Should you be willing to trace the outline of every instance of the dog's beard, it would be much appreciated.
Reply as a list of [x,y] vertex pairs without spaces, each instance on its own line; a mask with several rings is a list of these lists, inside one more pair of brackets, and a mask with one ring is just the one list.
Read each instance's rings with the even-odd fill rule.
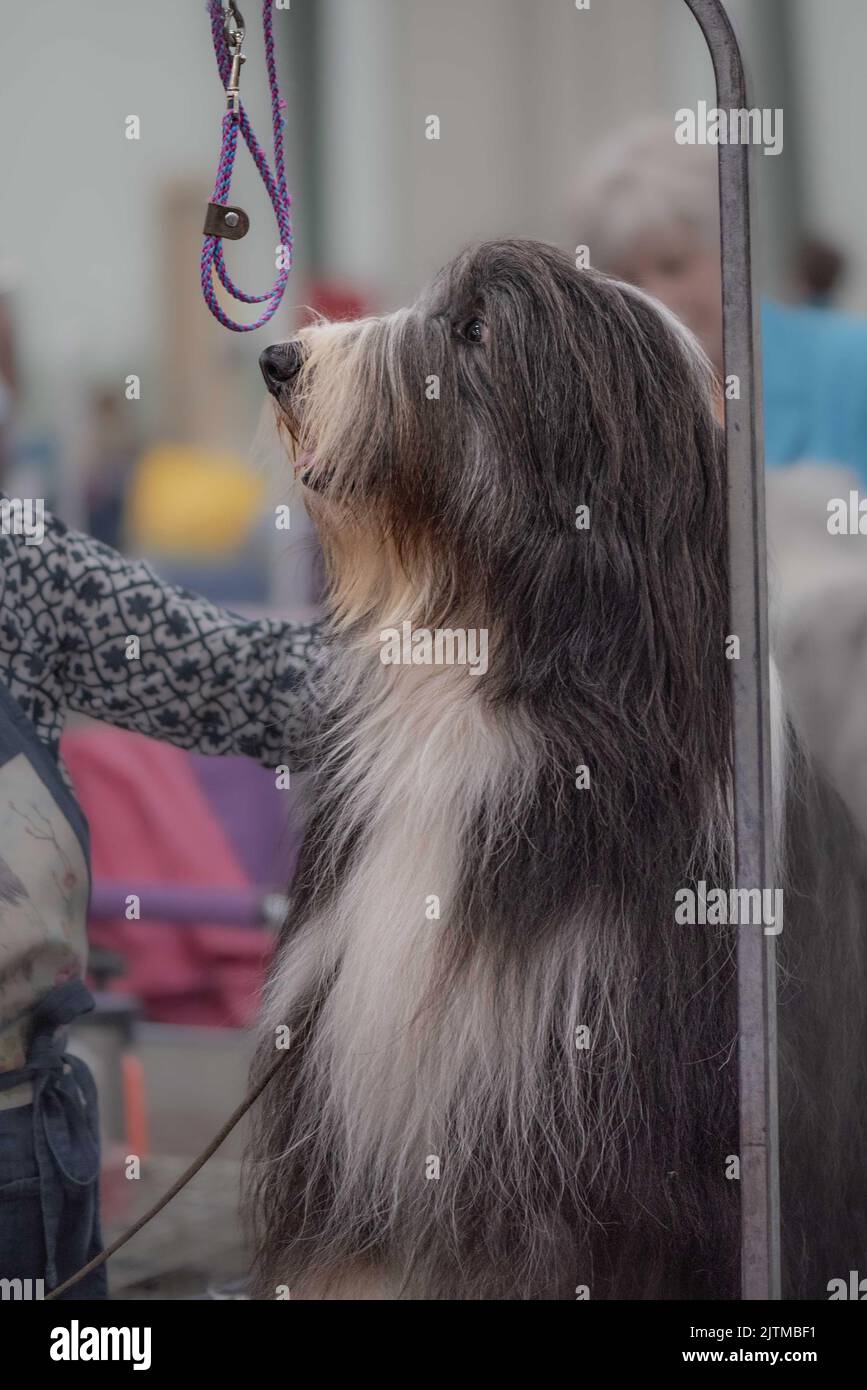
[[393,423],[383,408],[392,409],[394,391],[385,392],[384,372],[389,352],[388,345],[405,313],[353,322],[316,325],[302,331],[296,338],[303,356],[302,368],[280,402],[284,426],[291,439],[295,460],[308,455],[314,472],[327,472],[330,490],[335,499],[357,497],[365,482],[362,472],[371,461],[370,449],[383,446]]
[[305,359],[301,372],[277,408],[279,427],[286,441],[294,477],[322,544],[329,584],[329,612],[336,625],[343,627],[416,619],[425,585],[419,564],[408,566],[390,523],[387,493],[375,484],[382,472],[376,452],[387,445],[382,396],[394,397],[392,389],[385,392],[385,365],[389,355],[388,341],[404,317],[404,313],[384,318],[373,318],[352,323],[316,325],[298,335]]

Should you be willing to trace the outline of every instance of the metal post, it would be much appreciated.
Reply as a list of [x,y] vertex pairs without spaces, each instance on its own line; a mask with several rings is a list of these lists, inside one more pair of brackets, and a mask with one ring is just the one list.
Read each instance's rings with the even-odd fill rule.
[[[774,866],[769,729],[769,679],[761,391],[758,324],[752,284],[749,169],[750,147],[746,144],[722,144],[718,146],[720,199],[725,377],[739,378],[739,399],[725,399],[727,455],[731,632],[740,638],[740,659],[733,661],[735,879],[738,888],[770,888]],[[738,984],[741,1190],[741,1297],[748,1300],[780,1298],[776,1013],[774,937],[765,936],[760,925],[740,925],[737,962]],[[708,44],[715,72],[718,108],[727,112],[748,107],[745,74],[740,49],[729,18],[720,0],[686,0]]]

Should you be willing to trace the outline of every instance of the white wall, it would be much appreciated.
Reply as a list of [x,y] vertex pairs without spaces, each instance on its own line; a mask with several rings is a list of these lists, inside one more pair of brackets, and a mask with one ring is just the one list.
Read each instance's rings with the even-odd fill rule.
[[[576,11],[573,0],[421,0],[319,0],[326,10],[326,57],[322,68],[321,113],[327,159],[325,265],[335,273],[357,273],[393,301],[405,301],[444,259],[469,240],[511,233],[570,242],[568,211],[572,181],[588,148],[612,125],[658,104],[661,40],[658,16],[649,0],[594,0],[589,12]],[[425,139],[425,119],[432,114],[441,118],[441,140]]]
[[801,125],[806,214],[814,231],[827,234],[855,252],[846,299],[847,306],[862,313],[867,312],[867,164],[865,160],[865,66],[867,62],[867,4],[862,0],[827,0],[818,6],[811,0],[790,0],[796,13],[796,55],[801,81],[799,101],[804,113]]
[[[402,302],[462,243],[476,238],[514,233],[570,244],[569,194],[582,161],[600,140],[635,117],[673,113],[704,98],[712,106],[715,92],[711,60],[701,32],[683,0],[591,0],[590,11],[578,11],[573,0],[332,0],[318,0],[328,16],[324,31],[326,54],[320,76],[320,120],[326,135],[325,264],[337,273],[356,273],[372,283],[385,280],[386,298]],[[762,288],[780,290],[798,229],[796,203],[801,150],[793,110],[787,110],[785,148],[779,157],[756,156],[758,276]],[[758,105],[788,105],[786,51],[775,29],[785,0],[731,0],[730,8],[746,54],[752,100]],[[424,140],[424,120],[430,113],[441,117],[441,141]]]
[[[589,146],[633,115],[669,110],[713,93],[709,61],[696,25],[681,0],[593,0],[587,13],[568,0],[318,0],[327,39],[314,102],[321,154],[324,268],[361,277],[392,302],[404,301],[457,246],[470,238],[513,232],[569,243],[568,197],[571,182]],[[31,420],[56,421],[58,392],[71,379],[157,371],[165,313],[157,201],[167,177],[198,179],[204,208],[216,167],[222,106],[204,0],[0,0],[0,32],[7,64],[0,90],[1,265],[14,270]],[[762,280],[772,281],[794,222],[785,183],[797,161],[813,224],[860,248],[867,226],[867,174],[862,167],[861,70],[867,49],[867,9],[862,0],[835,0],[832,6],[789,0],[798,28],[800,139],[788,123],[786,152],[762,169]],[[272,268],[274,232],[265,197],[243,151],[235,189],[255,219],[252,233],[230,253],[239,278],[264,289]],[[775,90],[773,36],[759,20],[772,12],[767,0],[732,0],[742,20],[759,98]],[[257,0],[247,0],[250,57],[242,80],[260,132],[268,133]],[[232,339],[214,323],[212,350],[227,362],[249,364],[262,339]],[[273,336],[287,329],[304,287],[303,265],[310,248],[300,236],[298,269]],[[292,10],[274,15],[292,53],[292,24],[314,0],[297,0]],[[142,141],[124,139],[124,117],[133,112],[142,118]],[[424,140],[424,118],[433,113],[443,120],[440,143]],[[852,302],[867,309],[867,268],[860,268]],[[191,282],[199,269],[190,256]]]
[[[203,0],[0,0],[3,76],[0,86],[0,193],[4,213],[0,229],[0,261],[14,280],[26,375],[31,384],[30,416],[50,422],[55,417],[52,395],[66,372],[113,377],[149,368],[159,349],[162,312],[158,197],[165,179],[179,177],[201,180],[203,217],[216,169],[224,102],[212,50],[209,23]],[[275,232],[269,205],[244,150],[238,158],[237,196],[255,218],[247,241],[232,248],[231,259],[242,281],[264,290],[273,279]],[[250,57],[241,79],[245,100],[253,106],[258,134],[271,145],[257,0],[247,0]],[[127,114],[141,117],[142,139],[130,142],[123,134]],[[274,24],[291,23],[291,14],[278,12]],[[199,267],[192,261],[188,272],[195,280]]]

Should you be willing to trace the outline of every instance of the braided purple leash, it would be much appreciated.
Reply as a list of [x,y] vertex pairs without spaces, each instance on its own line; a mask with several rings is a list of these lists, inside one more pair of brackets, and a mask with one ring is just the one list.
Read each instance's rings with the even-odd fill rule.
[[[272,0],[263,0],[263,21],[266,61],[271,98],[274,151],[274,172],[256,138],[244,107],[238,99],[223,117],[220,161],[211,204],[225,208],[228,199],[240,131],[262,178],[273,208],[280,236],[278,276],[271,290],[262,295],[249,295],[235,285],[225,265],[221,235],[205,235],[201,263],[201,281],[204,298],[212,314],[227,328],[236,332],[251,332],[263,326],[272,318],[282,300],[291,267],[292,249],[291,198],[287,190],[283,146],[284,112],[286,105],[279,92],[274,48]],[[209,0],[212,36],[219,74],[224,87],[228,89],[233,70],[233,57],[229,49],[226,20],[230,10],[237,24],[241,17],[234,4],[226,11],[219,0]],[[247,324],[236,322],[227,315],[217,299],[213,273],[214,268],[222,285],[233,298],[240,302],[267,306],[254,322]]]

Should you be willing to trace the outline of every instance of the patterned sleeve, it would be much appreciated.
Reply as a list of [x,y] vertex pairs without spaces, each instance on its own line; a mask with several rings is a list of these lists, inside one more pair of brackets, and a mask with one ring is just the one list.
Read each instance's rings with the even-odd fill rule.
[[4,533],[0,541],[3,586],[0,655],[8,684],[34,722],[46,724],[49,741],[57,742],[56,713],[66,708],[185,748],[211,754],[244,753],[271,768],[286,763],[294,770],[308,764],[317,716],[314,672],[323,655],[320,625],[240,617],[187,590],[164,583],[147,562],[129,559],[46,514],[44,538],[37,545]]

